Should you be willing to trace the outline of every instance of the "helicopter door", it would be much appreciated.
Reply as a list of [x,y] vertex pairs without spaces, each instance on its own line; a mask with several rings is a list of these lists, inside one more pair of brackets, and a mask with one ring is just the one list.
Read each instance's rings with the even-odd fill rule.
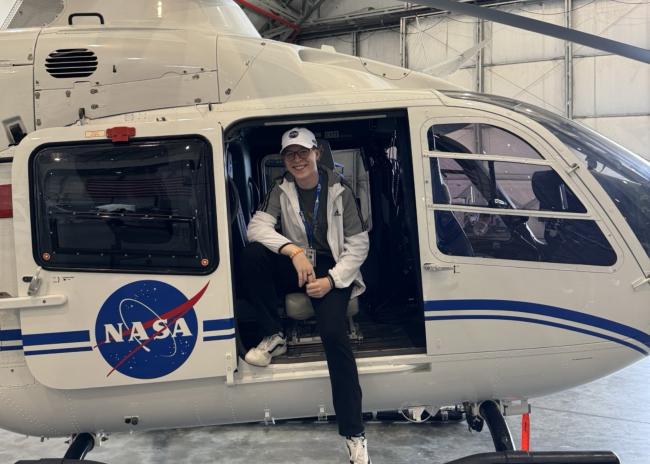
[[[631,285],[623,289],[618,283],[638,280],[640,269],[613,225],[569,163],[538,133],[512,119],[476,110],[458,109],[459,117],[449,117],[449,107],[409,110],[413,151],[416,197],[424,200],[417,205],[428,354],[436,355],[561,347],[611,342],[645,355],[647,348],[631,325],[638,321],[644,306],[640,292],[635,293]],[[621,297],[619,306],[629,309],[617,313],[614,322],[608,302],[614,294]]]
[[40,131],[29,136],[18,148],[14,169],[14,188],[15,223],[18,276],[23,280],[19,292],[25,298],[19,315],[26,363],[37,380],[51,388],[70,389],[150,383],[227,376],[234,368],[236,357],[228,237],[221,126],[187,121],[134,123],[128,127],[78,126]]

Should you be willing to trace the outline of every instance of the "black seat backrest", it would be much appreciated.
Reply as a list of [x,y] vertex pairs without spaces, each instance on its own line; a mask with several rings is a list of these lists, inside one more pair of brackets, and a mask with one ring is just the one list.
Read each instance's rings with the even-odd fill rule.
[[335,170],[335,166],[330,143],[326,140],[322,139],[318,140],[319,146],[321,150],[321,154],[320,158],[319,163],[333,171]]
[[236,185],[241,203],[241,208],[244,219],[247,224],[259,203],[259,189],[252,179],[252,166],[249,153],[245,145],[239,141],[235,140],[228,143],[227,153],[228,159],[229,175]]
[[239,254],[247,244],[247,235],[246,231],[248,218],[246,218],[244,211],[245,204],[240,193],[241,190],[234,178],[237,172],[234,161],[235,157],[229,146],[226,152],[228,207],[230,225],[231,227],[231,237],[234,256],[239,256]]
[[[441,251],[447,255],[460,256],[474,256],[473,248],[461,225],[451,211],[440,211],[436,211],[435,224],[438,246]],[[431,174],[434,197],[434,202],[441,204],[452,204],[450,192],[442,177],[437,160],[431,163]]]
[[534,173],[531,180],[532,189],[535,196],[539,201],[540,205],[540,210],[547,211],[574,212],[583,213],[587,212],[585,208],[573,193],[566,185],[560,176],[554,171],[539,171]]

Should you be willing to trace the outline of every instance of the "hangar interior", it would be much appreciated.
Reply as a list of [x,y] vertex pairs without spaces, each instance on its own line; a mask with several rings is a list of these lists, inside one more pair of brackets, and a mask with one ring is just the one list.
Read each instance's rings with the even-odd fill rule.
[[[507,97],[527,102],[587,125],[650,161],[650,66],[627,58],[494,22],[409,3],[387,0],[237,0],[263,37],[316,48],[333,47],[337,52],[379,61],[438,76],[468,90]],[[625,464],[647,464],[650,460],[650,444],[641,437],[650,435],[650,389],[646,388],[650,363],[646,361],[588,386],[533,401],[533,411],[538,410],[539,428],[533,423],[534,449],[584,449],[597,447],[615,450]],[[343,457],[342,450],[333,451],[333,426],[308,423],[239,426],[183,431],[152,432],[138,435],[116,434],[106,446],[91,456],[111,462],[249,462],[259,456],[254,446],[266,447],[264,462],[332,462],[332,455]],[[392,352],[422,352],[424,344],[419,317],[409,308],[420,296],[414,262],[418,254],[412,231],[390,229],[391,221],[409,221],[409,198],[394,199],[394,209],[380,211],[380,202],[392,193],[381,189],[382,181],[376,178],[378,195],[367,207],[375,227],[376,249],[371,260],[391,259],[391,272],[412,273],[413,286],[388,295],[385,281],[390,275],[373,275],[373,261],[367,266],[368,280],[377,304],[376,320],[382,320],[382,301],[405,309],[402,315],[379,324],[361,320],[367,347],[379,346]],[[501,1],[477,0],[476,4],[561,26],[565,26],[650,50],[650,0],[541,0]],[[441,463],[473,452],[488,451],[491,446],[485,432],[479,439],[458,423],[414,424],[373,420],[368,433],[374,463]],[[376,121],[372,115],[361,115],[356,119],[310,125],[321,133],[336,131],[332,151],[358,150],[364,153],[362,164],[389,145],[397,133],[408,132],[403,114],[389,114]],[[249,166],[235,166],[235,171],[270,163],[274,148],[264,141],[278,138],[290,123],[279,119],[274,126],[254,121],[230,129],[230,149],[241,155],[232,164],[248,159]],[[63,9],[61,0],[6,0],[0,4],[0,30],[45,25]],[[62,452],[66,445],[50,440],[43,444],[4,431],[0,433],[0,460],[7,462]],[[324,356],[313,344],[297,345],[283,362],[319,360]],[[268,190],[263,171],[257,173],[259,198]],[[286,436],[294,436],[307,445],[298,450]],[[401,163],[405,180],[411,168],[407,160]],[[246,204],[245,216],[249,217],[258,204]],[[124,440],[134,452],[117,449]],[[509,417],[514,432],[520,433],[519,424]]]

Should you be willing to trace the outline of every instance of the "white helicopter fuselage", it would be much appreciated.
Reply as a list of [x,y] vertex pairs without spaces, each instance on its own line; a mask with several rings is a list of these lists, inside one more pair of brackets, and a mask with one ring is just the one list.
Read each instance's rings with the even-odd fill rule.
[[[0,218],[0,290],[9,294],[0,299],[0,427],[28,435],[52,437],[82,432],[110,432],[235,423],[333,414],[326,361],[285,363],[257,369],[238,358],[232,264],[234,260],[228,197],[227,139],[230,129],[247,120],[283,124],[380,116],[398,110],[408,121],[415,205],[426,346],[418,353],[384,356],[380,353],[357,360],[366,411],[442,406],[496,399],[508,404],[570,388],[603,377],[647,356],[650,346],[650,258],[612,199],[574,153],[545,126],[521,113],[485,102],[466,100],[442,92],[457,89],[452,85],[426,75],[325,50],[315,50],[222,31],[168,24],[135,25],[112,21],[108,5],[79,11],[72,1],[60,18],[88,10],[101,13],[106,25],[54,25],[48,28],[0,33],[2,48],[0,79],[3,85],[2,119],[18,120],[27,136],[0,156],[14,161],[0,164],[0,184],[11,184],[13,217]],[[131,141],[186,140],[209,147],[213,198],[214,257],[204,262],[205,272],[174,273],[57,268],[54,252],[40,247],[37,205],[45,195],[38,188],[37,160],[65,158],[69,147],[115,146],[118,159],[122,150],[109,130],[128,127]],[[447,254],[438,249],[434,210],[489,214],[490,207],[442,205],[436,201],[430,164],[432,158],[470,159],[470,154],[435,154],[426,136],[432,126],[457,123],[492,124],[528,142],[542,157],[522,162],[555,171],[585,207],[581,212],[527,211],[532,217],[594,222],[602,232],[617,259],[607,265],[523,261]],[[83,49],[94,55],[99,63],[89,76],[63,78],[44,66],[58,50]],[[152,313],[152,322],[125,319],[123,305],[135,299],[129,291],[136,284],[139,292],[160,292],[160,298],[136,302]],[[494,162],[513,162],[513,157],[505,153],[487,157]],[[168,351],[156,354],[157,342]]]

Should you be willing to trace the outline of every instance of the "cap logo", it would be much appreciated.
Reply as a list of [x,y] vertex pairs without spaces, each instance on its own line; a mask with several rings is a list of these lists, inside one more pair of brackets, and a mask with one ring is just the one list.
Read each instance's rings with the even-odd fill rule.
[[297,131],[291,131],[289,134],[289,138],[297,138],[299,136],[299,132]]

